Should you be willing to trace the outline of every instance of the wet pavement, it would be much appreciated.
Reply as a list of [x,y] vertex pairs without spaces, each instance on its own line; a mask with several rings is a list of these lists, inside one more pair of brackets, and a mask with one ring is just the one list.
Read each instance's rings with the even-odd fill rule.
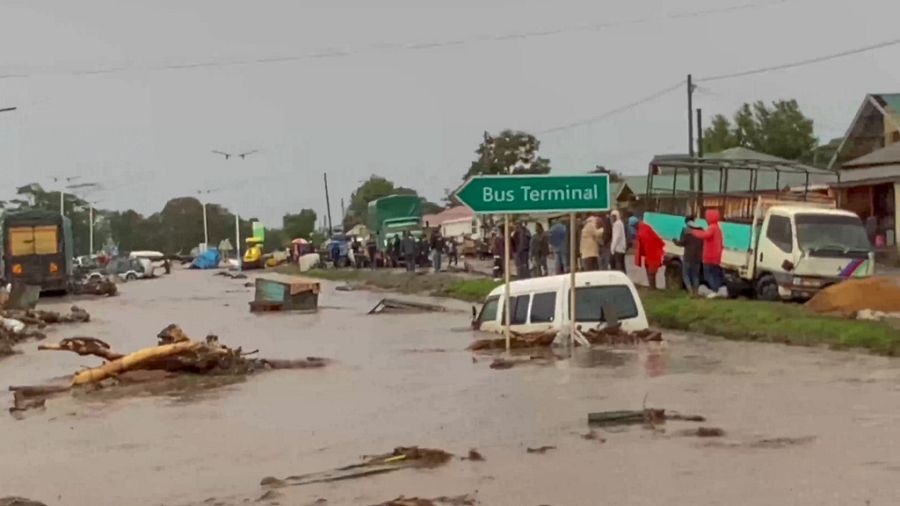
[[[397,446],[421,445],[463,455],[476,447],[486,461],[455,460],[436,469],[408,470],[353,480],[282,489],[264,504],[307,504],[324,497],[328,504],[375,504],[401,495],[427,497],[471,494],[483,505],[681,505],[786,504],[801,505],[896,504],[900,474],[900,360],[770,344],[739,343],[667,333],[665,347],[579,350],[574,356],[544,366],[529,365],[506,370],[490,370],[491,356],[463,351],[475,335],[467,329],[468,305],[448,301],[458,312],[366,316],[384,293],[338,291],[326,283],[318,314],[249,314],[247,304],[253,294],[242,283],[205,272],[178,271],[168,278],[123,284],[120,297],[77,302],[93,315],[90,324],[53,327],[49,340],[83,334],[104,339],[116,350],[127,351],[154,344],[156,332],[173,321],[196,339],[213,332],[228,345],[260,350],[260,356],[276,358],[329,357],[336,362],[323,369],[268,372],[206,390],[186,389],[177,394],[121,397],[86,395],[57,397],[22,420],[0,416],[0,494],[29,497],[54,505],[84,506],[102,504],[171,505],[240,504],[263,496],[260,479],[316,472],[356,463],[361,455],[387,452]],[[596,431],[606,441],[584,439],[588,411],[640,409],[646,396],[646,405],[707,416],[706,426],[721,427],[727,434],[720,438],[697,438],[678,434],[699,424],[668,421],[663,432],[634,427]],[[22,354],[0,361],[0,385],[37,384],[98,363],[98,359],[57,352],[36,352],[36,343],[25,343]],[[63,310],[72,302],[55,300],[42,308]],[[556,446],[545,453],[527,453],[527,447]]]

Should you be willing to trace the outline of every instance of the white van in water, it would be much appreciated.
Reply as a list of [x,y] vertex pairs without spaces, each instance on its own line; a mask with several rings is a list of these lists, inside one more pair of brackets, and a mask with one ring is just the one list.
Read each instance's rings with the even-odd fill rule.
[[[616,316],[624,330],[632,332],[647,329],[649,325],[638,293],[633,283],[625,274],[618,271],[593,271],[576,273],[576,322],[586,328],[601,326],[606,323],[602,308],[605,304],[616,310]],[[571,279],[568,274],[512,281],[510,285],[510,314],[511,330],[517,332],[529,332],[561,329],[568,321]],[[504,326],[504,286],[500,285],[489,294],[473,324],[477,328],[484,331],[502,333]]]

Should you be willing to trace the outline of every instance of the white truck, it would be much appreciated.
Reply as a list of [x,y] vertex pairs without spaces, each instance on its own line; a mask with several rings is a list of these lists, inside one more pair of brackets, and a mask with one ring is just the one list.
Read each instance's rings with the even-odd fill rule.
[[[862,222],[855,213],[837,209],[833,201],[821,198],[811,201],[785,200],[784,196],[770,195],[756,197],[750,219],[742,222],[729,221],[726,213],[720,224],[723,234],[724,249],[721,263],[725,274],[729,295],[752,293],[759,299],[770,300],[806,299],[825,287],[851,277],[864,277],[874,274],[874,255]],[[681,271],[683,249],[675,243],[680,237],[685,223],[683,215],[647,212],[644,218],[665,241],[667,285],[682,286]],[[695,220],[705,227],[704,220]]]

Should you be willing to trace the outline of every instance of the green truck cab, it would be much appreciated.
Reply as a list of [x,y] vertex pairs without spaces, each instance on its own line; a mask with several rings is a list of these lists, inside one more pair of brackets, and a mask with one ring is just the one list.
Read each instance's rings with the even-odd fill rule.
[[71,221],[58,213],[49,211],[26,211],[4,215],[3,220],[3,278],[8,282],[20,282],[28,285],[39,286],[43,292],[69,292],[73,279],[73,239]]
[[367,226],[370,232],[375,238],[378,251],[386,251],[395,237],[402,236],[407,232],[418,238],[423,234],[422,222],[421,198],[417,195],[391,195],[368,202],[368,221]]

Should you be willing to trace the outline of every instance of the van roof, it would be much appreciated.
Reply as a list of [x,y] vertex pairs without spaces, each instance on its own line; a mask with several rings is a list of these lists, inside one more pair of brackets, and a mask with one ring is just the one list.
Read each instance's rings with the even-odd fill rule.
[[[556,291],[567,286],[570,278],[569,274],[557,275],[511,281],[510,286],[511,293],[516,293],[540,291]],[[576,287],[604,285],[620,285],[633,286],[633,282],[623,273],[619,271],[592,271],[576,273]],[[504,294],[504,285],[501,284],[490,292],[489,296],[497,296]]]
[[785,214],[791,217],[795,216],[797,214],[820,214],[846,216],[859,217],[856,213],[850,211],[839,209],[810,206],[794,205],[778,205],[771,208],[772,210],[776,210],[781,214]]

